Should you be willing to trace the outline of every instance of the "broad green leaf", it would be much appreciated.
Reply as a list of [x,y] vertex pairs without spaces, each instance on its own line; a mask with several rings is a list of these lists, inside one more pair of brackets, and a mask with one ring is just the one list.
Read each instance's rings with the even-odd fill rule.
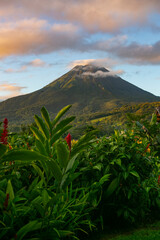
[[50,153],[50,148],[48,139],[46,139],[44,144],[45,146],[46,151],[49,157]]
[[61,189],[66,187],[71,184],[72,184],[72,183],[75,179],[81,175],[81,173],[80,172],[76,173],[69,174],[69,172],[67,173],[64,175],[63,175],[60,186]]
[[22,227],[17,233],[17,239],[20,240],[24,238],[27,233],[37,230],[41,229],[42,223],[40,222],[37,221],[39,220],[33,220],[35,221],[31,221],[27,224]]
[[38,140],[40,140],[43,144],[45,140],[45,138],[44,137],[38,129],[32,126],[31,128],[30,128],[33,133]]
[[99,163],[92,168],[100,171],[101,171],[101,170],[103,166],[103,164]]
[[32,164],[32,165],[37,172],[39,176],[40,176],[43,181],[46,187],[46,184],[47,186],[44,176],[44,174],[41,170],[36,164]]
[[43,135],[46,139],[49,139],[50,136],[49,131],[46,126],[42,119],[37,115],[35,115],[34,118],[37,125],[39,129]]
[[41,204],[42,200],[42,198],[39,194],[38,196],[34,198],[31,202],[32,203],[30,204],[35,206]]
[[0,189],[3,189],[6,185],[7,187],[7,179],[5,178],[1,180],[0,183]]
[[122,173],[123,176],[125,180],[128,178],[129,174],[129,172],[126,172],[126,171]]
[[0,202],[3,203],[6,196],[6,193],[0,190],[0,194],[1,198],[0,197]]
[[116,163],[120,166],[121,166],[121,159],[119,158],[120,159],[116,159]]
[[64,230],[60,230],[58,231],[60,236],[60,237],[64,237],[69,236],[74,234],[75,233],[70,231]]
[[128,192],[128,199],[130,199],[132,194],[132,191],[130,189]]
[[[43,217],[44,219],[45,213],[44,205],[43,207],[41,203],[42,201],[42,197],[41,200],[40,198],[41,202],[33,203],[32,202],[33,207],[37,210],[35,211],[39,214],[37,215],[40,215],[42,219]],[[28,240],[30,240],[29,238]]]
[[73,156],[78,153],[80,153],[80,151],[84,150],[94,142],[94,140],[90,140],[90,141],[83,144],[81,144],[75,147],[75,145],[71,152],[71,156]]
[[0,220],[0,224],[4,226],[5,227],[6,227],[5,223]]
[[47,156],[47,153],[45,147],[43,143],[37,139],[36,140],[36,146],[40,153],[41,154]]
[[148,194],[151,189],[151,187],[145,187],[146,192],[147,192]]
[[28,192],[32,191],[37,185],[39,180],[39,177],[36,177],[33,181],[29,186]]
[[[49,167],[47,159],[42,159],[41,158],[40,163],[46,175],[47,179],[48,180],[49,180],[50,174],[51,170],[50,172],[50,165]],[[49,161],[49,158],[48,159]]]
[[62,177],[62,172],[60,168],[56,162],[52,159],[51,159],[47,161],[47,165],[49,166],[50,170],[57,181],[61,181]]
[[6,190],[6,194],[9,193],[9,199],[13,200],[14,198],[14,193],[11,181],[9,180],[8,179],[7,189]]
[[63,120],[58,124],[57,125],[54,129],[53,128],[52,134],[55,134],[56,133],[67,125],[75,119],[75,116],[71,116],[73,117],[69,117]]
[[7,150],[7,146],[3,144],[0,144],[0,157],[2,157],[2,156]]
[[156,124],[157,121],[157,117],[155,113],[153,113],[152,116],[150,123],[150,125]]
[[139,178],[140,178],[139,174],[135,171],[130,171],[130,175],[131,174],[136,177]]
[[72,127],[73,126],[70,125],[66,126],[55,134],[52,138],[50,142],[51,145],[57,141],[62,135]]
[[66,172],[70,170],[70,168],[71,170],[73,166],[77,157],[79,154],[78,152],[77,154],[72,157],[69,161],[66,168]]
[[59,112],[55,118],[52,123],[52,127],[54,127],[62,116],[70,109],[72,105],[69,105],[65,107],[61,110]]
[[108,181],[111,174],[107,174],[103,176],[99,181],[99,182],[101,185],[105,182]]
[[81,137],[78,141],[74,146],[71,152],[71,156],[73,156],[78,153],[82,150],[84,149],[92,143],[94,143],[92,142],[96,140],[92,140],[96,137],[94,135],[96,131],[91,131],[93,132],[89,132]]
[[35,160],[41,161],[42,160],[46,160],[47,158],[47,157],[37,152],[28,150],[13,150],[11,151],[10,151],[3,155],[2,160],[3,162],[8,161],[17,161],[15,160],[28,161],[30,163],[34,161]]
[[52,131],[52,124],[50,120],[49,114],[45,107],[42,107],[41,112],[41,114],[49,130]]
[[94,131],[91,131],[82,136],[75,145],[75,147],[76,147],[87,142],[88,142],[94,138],[96,136],[94,136],[97,131],[96,130],[92,130]]
[[50,198],[47,191],[44,189],[42,192],[42,201],[44,206],[46,206],[50,199]]
[[119,184],[119,179],[117,178],[115,178],[109,185],[105,193],[105,196],[108,197],[115,191]]
[[69,152],[66,146],[67,145],[62,142],[58,142],[56,145],[57,159],[59,163],[61,168],[66,168],[67,164],[68,164],[69,156]]

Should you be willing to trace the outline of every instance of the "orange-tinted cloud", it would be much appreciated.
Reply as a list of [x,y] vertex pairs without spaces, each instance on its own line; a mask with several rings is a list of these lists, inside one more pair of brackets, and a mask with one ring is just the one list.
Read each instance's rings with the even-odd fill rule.
[[55,1],[48,0],[31,1],[25,0],[13,0],[0,1],[0,16],[6,19],[9,18],[20,18],[24,17],[29,18],[35,16],[40,18],[42,17],[48,17],[55,20],[60,20],[77,23],[90,31],[105,31],[110,32],[117,31],[122,28],[128,26],[136,24],[146,24],[149,20],[148,15],[154,12],[160,12],[160,4],[159,0],[114,0],[110,1],[102,0],[68,0],[66,3],[66,0],[53,0]]
[[43,60],[36,58],[38,59],[35,59],[29,62],[27,62],[17,69],[9,68],[3,71],[6,73],[19,73],[26,72],[30,67],[35,68],[50,67],[53,65],[51,64],[49,64],[44,61],[41,61]]
[[13,55],[34,54],[48,53],[54,51],[61,49],[70,48],[75,48],[80,41],[80,37],[77,31],[77,29],[74,25],[70,24],[49,25],[46,21],[42,20],[34,19],[30,19],[28,20],[23,20],[18,22],[12,23],[6,23],[0,24],[0,58],[5,57]]
[[10,84],[12,83],[9,83],[5,82],[5,83],[0,84],[0,91],[1,95],[0,96],[0,100],[2,100],[16,96],[23,94],[21,92],[21,90],[27,87],[16,86],[18,85],[14,83]]
[[77,65],[85,65],[90,64],[98,66],[103,66],[107,68],[110,68],[116,65],[117,63],[118,62],[110,58],[104,58],[102,59],[88,59],[76,60],[70,63],[69,66],[71,68],[75,67]]
[[[119,32],[125,27],[138,25],[141,26],[148,26],[151,24],[150,19],[151,14],[160,12],[160,0],[113,0],[109,1],[105,0],[68,0],[66,5],[66,0],[53,0],[55,1],[47,0],[32,1],[26,0],[8,0],[4,1],[0,1],[0,58],[16,55],[23,55],[42,54],[49,53],[63,49],[86,51],[92,51],[96,50],[105,51],[110,54],[132,63],[149,64],[160,64],[160,45],[158,42],[151,45],[142,45],[137,43],[127,44],[127,37],[118,35],[106,41],[101,41],[94,43],[86,40],[91,36],[88,34],[98,32],[112,33]],[[13,69],[7,69],[8,73],[14,71]],[[25,70],[21,68],[16,71],[21,72]],[[159,29],[157,25],[154,29]]]

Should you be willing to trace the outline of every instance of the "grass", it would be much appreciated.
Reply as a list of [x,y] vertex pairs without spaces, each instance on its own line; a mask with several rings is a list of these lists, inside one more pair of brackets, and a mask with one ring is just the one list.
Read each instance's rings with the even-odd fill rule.
[[138,230],[126,236],[127,235],[120,235],[116,237],[111,238],[105,237],[107,238],[103,238],[100,240],[109,240],[107,239],[112,240],[160,240],[160,229],[158,230],[154,229],[156,230],[148,229],[144,229],[142,230]]
[[119,230],[118,229],[118,233],[110,234],[112,233],[104,233],[99,236],[97,235],[92,239],[91,237],[91,240],[160,240],[160,221],[142,228],[131,230],[130,230],[123,232],[119,232]]

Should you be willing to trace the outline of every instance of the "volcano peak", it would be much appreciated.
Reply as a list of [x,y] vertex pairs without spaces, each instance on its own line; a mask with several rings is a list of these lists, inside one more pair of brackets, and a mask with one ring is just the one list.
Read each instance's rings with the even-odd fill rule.
[[89,64],[85,65],[78,65],[73,68],[72,71],[75,71],[83,73],[86,72],[94,73],[98,71],[105,72],[109,72],[106,68],[94,65],[95,64]]

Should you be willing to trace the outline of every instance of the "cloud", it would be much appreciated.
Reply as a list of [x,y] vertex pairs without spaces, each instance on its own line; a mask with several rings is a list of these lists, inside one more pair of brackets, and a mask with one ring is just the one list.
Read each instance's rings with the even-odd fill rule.
[[48,53],[62,49],[72,49],[76,48],[81,45],[81,38],[77,28],[71,24],[58,24],[52,25],[48,24],[45,20],[40,20],[33,18],[34,19],[24,20],[13,23],[12,22],[0,24],[0,58],[5,57],[13,55],[37,54],[41,54]]
[[49,66],[52,64],[48,64],[40,59],[35,59],[32,61],[27,63],[26,66],[37,67],[44,67]]
[[97,47],[97,50],[106,51],[108,54],[109,52],[111,56],[115,56],[122,60],[120,61],[126,62],[132,64],[149,65],[147,64],[155,65],[160,64],[160,41],[158,41],[152,44],[142,44],[135,42],[129,43],[129,44],[125,41],[120,43],[119,41],[118,41],[113,44],[112,45],[108,44],[108,41],[106,41],[101,42],[97,42],[94,47],[96,49]]
[[108,68],[110,68],[116,65],[117,65],[117,61],[110,58],[103,58],[101,59],[85,59],[72,61],[68,66],[71,68],[75,67],[77,65],[86,65],[91,64],[96,66],[100,66],[103,67],[101,66]]
[[31,4],[29,0],[22,0],[21,2],[18,0],[8,0],[0,2],[0,17],[3,19],[21,19],[22,17],[29,18],[35,16],[39,18],[43,17],[46,19],[59,20],[78,24],[89,31],[93,32],[98,31],[109,32],[113,32],[118,31],[123,28],[129,26],[137,24],[138,25],[148,25],[149,19],[148,15],[155,12],[159,13],[160,9],[160,4],[159,0],[130,0],[128,3],[128,0],[114,0],[110,1],[102,0],[68,0],[66,5],[66,0],[53,0],[55,1],[45,0],[34,1],[33,0]]
[[106,72],[98,71],[94,73],[88,71],[82,74],[87,75],[88,75],[96,77],[104,77],[108,76],[123,75],[125,73],[124,70],[121,69],[115,70],[110,69],[112,68],[119,64],[119,62],[114,60],[110,58],[104,58],[102,59],[90,59],[76,60],[71,62],[68,66],[71,68],[72,68],[78,65],[83,65],[81,66],[90,65],[88,64],[94,65],[98,67],[103,67],[110,71],[108,72]]
[[120,75],[124,74],[124,71],[122,70],[112,71],[112,70],[108,72],[104,72],[99,70],[94,73],[90,72],[84,72],[82,75],[92,76],[96,78],[100,77],[104,78],[102,77],[113,76],[115,77],[116,75],[118,78],[117,74]]
[[27,70],[27,66],[22,66],[18,69],[9,68],[3,71],[6,73],[18,73],[25,72]]
[[0,93],[1,91],[0,100],[2,100],[6,99],[16,96],[23,94],[21,92],[21,90],[27,87],[16,86],[18,85],[15,83],[11,83],[13,84],[6,82],[3,83],[1,83],[0,86]]
[[35,68],[50,67],[53,65],[51,64],[49,64],[44,61],[43,61],[40,59],[35,59],[31,61],[24,64],[19,68],[17,69],[9,68],[3,71],[6,73],[20,73],[25,72],[29,69],[27,68],[32,68],[30,67]]
[[[115,0],[110,1],[102,0],[68,0],[67,5],[65,0],[56,0],[52,1],[48,0],[43,0],[35,1],[21,0],[7,1],[0,1],[0,58],[16,55],[34,55],[45,54],[66,49],[79,51],[83,52],[100,51],[106,52],[106,56],[109,54],[110,59],[105,66],[110,66],[120,59],[124,62],[140,64],[160,64],[160,46],[159,42],[148,45],[144,45],[137,43],[128,43],[127,35],[120,35],[122,29],[129,26],[151,26],[159,29],[158,25],[154,26],[151,22],[151,14],[156,13],[160,13],[160,0],[129,0]],[[104,41],[98,41],[93,43],[91,39],[94,39],[94,35],[89,35],[92,33],[101,33],[99,32],[110,33],[115,33],[119,34]],[[15,70],[11,68],[4,70],[8,73],[15,72],[24,72],[29,66],[38,67],[43,66],[43,63],[37,61],[27,64]],[[110,58],[115,57],[115,61]],[[103,65],[103,61],[98,63]]]

